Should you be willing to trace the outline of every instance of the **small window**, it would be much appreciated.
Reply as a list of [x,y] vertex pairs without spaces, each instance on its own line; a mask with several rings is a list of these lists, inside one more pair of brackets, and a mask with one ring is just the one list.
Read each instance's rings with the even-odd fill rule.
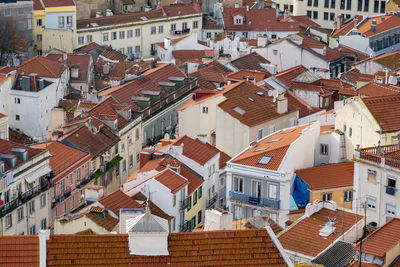
[[259,129],[258,132],[258,140],[262,139],[263,135],[263,129]]
[[396,188],[396,179],[388,178],[387,181],[387,186],[389,187]]
[[171,24],[171,31],[175,31],[176,29],[176,24]]
[[276,39],[277,37],[277,35],[276,34],[272,34],[271,37],[272,39]]
[[352,200],[352,194],[353,194],[352,190],[347,190],[349,191],[344,191],[344,202],[351,202]]
[[119,39],[125,39],[125,31],[120,31],[119,34]]
[[193,206],[197,204],[197,201],[198,197],[197,199],[198,193],[196,189],[193,196]]
[[136,161],[139,162],[140,162],[140,154],[138,151],[136,154]]
[[20,207],[18,210],[18,221],[24,220],[22,219],[24,218],[23,211],[23,207]]
[[19,121],[20,119],[20,115],[16,115],[16,120]]
[[321,144],[320,147],[320,154],[324,155],[328,155],[328,145],[326,144]]
[[45,218],[41,220],[41,229],[44,229],[42,230],[47,229],[47,223],[46,218]]
[[334,21],[335,17],[335,13],[330,13],[330,21]]
[[268,186],[268,198],[273,199],[277,199],[278,197],[277,190],[278,192],[277,188],[278,190],[278,186],[277,184],[269,183]]
[[103,36],[103,41],[108,41],[109,40],[109,36],[108,33],[104,33]]
[[42,19],[37,19],[36,22],[37,27],[38,26],[42,26]]
[[177,206],[176,205],[176,196],[174,193],[172,201],[173,203],[173,207]]
[[369,209],[376,209],[376,199],[372,197],[367,197],[366,200],[366,204]]
[[36,235],[36,226],[34,225],[30,227],[29,230],[29,235]]
[[328,12],[324,12],[324,20],[327,21],[328,21],[329,17],[329,13]]
[[193,21],[193,29],[197,29],[198,27],[198,21]]
[[133,166],[133,155],[132,153],[129,157],[129,167],[132,168]]
[[211,38],[212,36],[211,32],[207,32],[206,34],[206,38]]
[[59,16],[58,19],[58,28],[64,28],[64,17],[63,16]]
[[273,49],[273,55],[278,55],[278,50],[277,49]]
[[262,156],[260,160],[259,159],[258,164],[263,165],[268,165],[268,164],[272,158],[273,157],[267,156]]
[[198,190],[198,199],[202,198],[202,186],[200,186]]
[[155,27],[151,27],[151,34],[153,34],[151,35],[156,34],[156,27],[154,26]]
[[79,37],[78,38],[78,44],[80,45],[84,44],[84,38],[85,37],[81,36]]
[[318,12],[317,11],[313,11],[313,19],[318,19]]
[[271,134],[275,132],[275,125],[271,125],[270,127],[269,125],[268,131],[269,129],[269,134]]
[[40,207],[42,208],[46,206],[46,194],[42,194],[40,197]]
[[70,199],[70,210],[72,211],[74,208],[75,200],[74,199],[74,195],[72,195],[72,197]]
[[188,28],[187,23],[188,22],[183,22],[182,25],[182,30],[184,30]]
[[111,40],[116,40],[117,38],[117,32],[111,32]]
[[352,137],[352,127],[350,127],[349,130],[349,137]]
[[197,215],[198,219],[198,223],[197,221],[198,224],[201,223],[202,219],[202,211],[201,209],[198,213],[198,217]]
[[87,42],[87,43],[91,43],[92,41],[92,35],[88,35],[86,36]]
[[161,25],[159,26],[158,27],[158,33],[163,33],[163,26]]
[[392,204],[387,203],[386,206],[386,212],[387,214],[395,216],[396,214],[396,206]]
[[133,36],[133,30],[128,30],[127,33],[127,38],[132,38]]
[[32,201],[28,203],[28,205],[29,215],[33,214],[35,211],[35,204],[33,199]]
[[322,201],[328,201],[332,200],[332,193],[323,193],[322,196]]
[[377,172],[374,170],[372,170],[368,169],[368,177],[367,179],[369,182],[376,183],[376,178]]
[[6,227],[7,229],[11,227],[12,227],[12,214],[10,214],[6,216]]
[[233,177],[233,191],[236,192],[243,193],[243,183],[244,183],[242,178],[237,177]]
[[37,42],[41,42],[42,40],[42,34],[37,34],[36,38]]
[[140,29],[135,29],[135,37],[139,37],[140,35]]
[[192,206],[192,198],[190,195],[188,198],[188,204],[187,211],[191,211],[190,210]]
[[307,17],[311,19],[312,17],[312,11],[311,10],[307,10]]
[[203,112],[204,114],[208,114],[208,107],[203,107]]

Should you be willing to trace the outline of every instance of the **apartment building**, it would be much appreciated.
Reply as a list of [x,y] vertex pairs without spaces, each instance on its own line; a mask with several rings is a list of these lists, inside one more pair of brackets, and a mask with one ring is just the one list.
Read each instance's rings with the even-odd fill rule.
[[165,36],[172,39],[195,33],[201,37],[202,19],[201,9],[198,3],[192,4],[176,4],[145,12],[139,12],[79,20],[77,23],[77,48],[92,42],[105,45],[109,45],[123,54],[134,56],[136,58],[156,56],[156,44],[164,41]]
[[39,229],[47,229],[50,221],[51,202],[50,191],[50,181],[51,169],[49,164],[49,160],[51,156],[48,150],[42,149],[34,149],[12,142],[0,139],[0,205],[1,235],[21,235],[25,234],[36,235]]

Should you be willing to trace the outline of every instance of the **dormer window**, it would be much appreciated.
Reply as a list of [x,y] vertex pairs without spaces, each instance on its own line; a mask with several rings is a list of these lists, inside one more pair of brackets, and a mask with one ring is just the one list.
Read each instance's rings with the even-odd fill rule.
[[240,25],[241,23],[242,25],[244,20],[242,16],[238,15],[234,17],[234,24],[239,24]]

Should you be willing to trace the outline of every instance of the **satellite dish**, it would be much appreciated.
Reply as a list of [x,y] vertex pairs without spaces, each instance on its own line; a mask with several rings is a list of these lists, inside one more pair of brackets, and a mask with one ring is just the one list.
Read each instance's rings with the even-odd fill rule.
[[273,93],[273,91],[272,90],[268,90],[268,96],[270,96],[271,97]]

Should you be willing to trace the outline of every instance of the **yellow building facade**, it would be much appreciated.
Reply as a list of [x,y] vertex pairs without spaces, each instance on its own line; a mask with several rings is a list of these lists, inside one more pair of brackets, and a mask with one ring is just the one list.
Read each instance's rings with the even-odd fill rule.
[[312,203],[316,200],[320,200],[321,201],[325,198],[331,198],[330,200],[336,202],[337,206],[343,208],[348,209],[352,209],[352,198],[348,196],[353,194],[348,192],[352,192],[353,188],[352,185],[351,187],[333,188],[331,189],[314,191],[310,190],[310,203]]
[[192,229],[193,228],[195,228],[199,226],[203,225],[204,210],[203,201],[203,187],[201,184],[197,189],[193,191],[189,198],[190,199],[190,203],[186,213],[186,221],[191,222]]
[[386,11],[387,12],[396,12],[400,11],[400,1],[398,0],[390,0],[387,2]]

